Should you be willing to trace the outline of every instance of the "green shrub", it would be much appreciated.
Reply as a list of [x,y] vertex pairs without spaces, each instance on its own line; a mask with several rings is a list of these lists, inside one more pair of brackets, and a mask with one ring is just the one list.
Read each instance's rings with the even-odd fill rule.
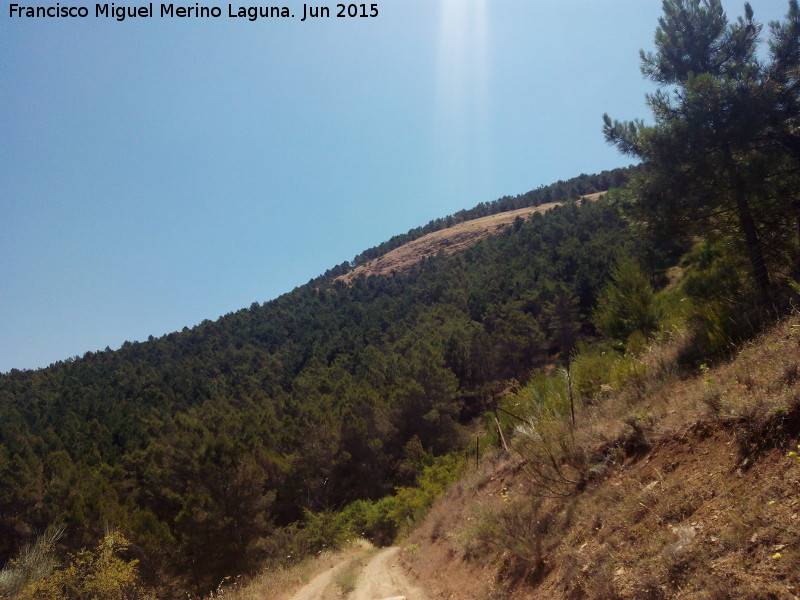
[[397,488],[395,497],[396,503],[389,511],[389,515],[401,532],[411,527],[423,517],[436,499],[444,494],[448,486],[463,474],[465,464],[462,456],[446,455],[435,459],[432,465],[425,467],[417,479],[416,485],[412,487],[403,487]]
[[143,597],[138,586],[137,560],[128,561],[120,556],[128,547],[128,542],[120,532],[111,532],[105,536],[94,550],[85,550],[75,554],[67,565],[53,570],[46,577],[33,581],[22,590],[18,596],[20,600],[132,600]]
[[[584,451],[575,444],[569,393],[569,375],[566,370],[560,369],[553,374],[535,374],[528,383],[509,397],[506,402],[526,423],[515,423],[515,434],[512,444],[515,449],[525,460],[521,470],[534,488],[534,493],[555,496],[568,496],[584,484],[586,476],[586,456]],[[574,364],[571,374],[574,383]],[[591,349],[585,345],[585,352]]]
[[603,334],[609,338],[624,342],[633,334],[638,331],[646,337],[657,330],[662,316],[661,304],[648,279],[636,263],[629,259],[619,260],[612,269],[610,281],[599,294],[597,305],[593,315],[593,321]]
[[606,386],[611,386],[611,376],[615,364],[619,359],[619,354],[605,345],[597,345],[579,344],[572,358],[570,367],[572,376],[574,393],[579,397],[585,399],[591,399],[597,397]]
[[755,334],[769,318],[750,282],[750,276],[746,261],[730,242],[725,240],[699,242],[684,258],[685,275],[677,291],[687,298],[686,320],[690,323],[694,336],[693,344],[680,357],[684,363],[699,364],[711,359],[728,354],[739,343]]
[[619,390],[629,386],[641,389],[644,384],[647,374],[647,370],[646,365],[633,354],[629,353],[619,357],[613,362],[609,376],[610,384],[614,389]]
[[343,519],[343,527],[347,532],[349,537],[364,537],[376,545],[381,546],[392,544],[397,534],[397,526],[391,515],[397,505],[397,499],[392,495],[376,501],[359,500],[352,503],[343,509],[341,514]]
[[551,374],[535,373],[528,382],[510,398],[518,412],[522,412],[524,416],[537,418],[543,414],[554,415],[566,414],[569,409],[568,383],[565,370],[561,369],[556,373]]
[[327,511],[313,512],[304,510],[304,531],[306,542],[311,552],[317,552],[327,549],[337,548],[356,535],[344,512]]
[[431,464],[423,468],[414,486],[398,487],[394,496],[388,496],[376,501],[358,500],[338,511],[304,512],[304,526],[295,532],[293,539],[302,541],[302,553],[311,553],[337,548],[356,538],[366,538],[376,545],[389,545],[395,540],[399,532],[406,530],[424,516],[435,500],[442,495],[449,485],[463,474],[464,459],[454,454],[433,459]]

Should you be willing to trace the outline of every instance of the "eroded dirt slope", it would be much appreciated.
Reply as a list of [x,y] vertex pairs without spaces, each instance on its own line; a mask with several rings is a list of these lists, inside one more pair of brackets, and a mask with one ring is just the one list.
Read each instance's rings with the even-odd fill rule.
[[591,455],[589,482],[563,498],[549,497],[526,473],[521,455],[499,454],[453,488],[433,509],[422,527],[407,541],[402,556],[423,582],[432,598],[487,599],[613,599],[794,600],[800,597],[800,460],[790,455],[800,443],[800,316],[794,316],[746,347],[730,362],[690,377],[677,375],[630,394],[611,395],[592,406],[581,406],[577,417],[585,424],[574,435]]

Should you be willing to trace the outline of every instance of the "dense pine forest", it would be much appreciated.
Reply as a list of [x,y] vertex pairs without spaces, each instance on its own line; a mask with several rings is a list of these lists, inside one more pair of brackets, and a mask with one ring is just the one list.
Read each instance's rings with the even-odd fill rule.
[[[351,286],[334,280],[346,264],[284,296],[163,337],[77,357],[38,371],[13,371],[0,378],[0,562],[6,561],[37,533],[55,525],[64,526],[58,545],[74,550],[95,545],[109,527],[123,530],[147,580],[177,579],[198,590],[210,588],[226,575],[245,571],[285,552],[285,536],[311,514],[339,508],[360,499],[379,499],[414,481],[424,463],[462,446],[464,425],[485,409],[510,378],[525,378],[532,368],[567,356],[581,331],[592,333],[588,318],[598,290],[618,255],[643,252],[617,210],[608,203],[576,201],[516,225],[510,233],[487,240],[454,257],[434,257],[401,274],[356,279]],[[555,184],[498,206],[572,199],[627,179],[627,169]],[[471,217],[495,209],[486,205]]]

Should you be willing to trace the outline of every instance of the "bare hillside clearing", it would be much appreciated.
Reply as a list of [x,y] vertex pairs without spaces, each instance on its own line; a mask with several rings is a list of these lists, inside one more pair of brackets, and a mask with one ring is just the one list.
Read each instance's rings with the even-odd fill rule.
[[[369,261],[338,278],[347,283],[359,276],[385,275],[406,269],[428,257],[434,256],[441,252],[450,255],[460,252],[491,235],[502,233],[512,226],[517,218],[528,219],[535,213],[544,213],[553,208],[564,204],[555,202],[500,213],[463,222],[448,228],[428,234],[394,249],[379,257]],[[587,200],[597,200],[606,193],[601,192],[584,196]]]

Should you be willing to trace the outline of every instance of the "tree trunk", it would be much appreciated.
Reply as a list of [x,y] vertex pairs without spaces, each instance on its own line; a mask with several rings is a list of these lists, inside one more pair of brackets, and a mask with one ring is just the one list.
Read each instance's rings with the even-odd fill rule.
[[738,186],[734,192],[739,220],[748,248],[751,264],[753,268],[755,280],[762,300],[767,301],[770,296],[770,283],[768,270],[763,253],[763,249],[743,187]]
[[770,298],[770,283],[768,269],[764,258],[763,247],[750,208],[747,196],[748,192],[744,178],[737,168],[731,149],[727,145],[723,148],[726,157],[725,162],[728,173],[728,180],[733,186],[733,192],[741,229],[744,234],[756,283],[761,300],[766,303]]

